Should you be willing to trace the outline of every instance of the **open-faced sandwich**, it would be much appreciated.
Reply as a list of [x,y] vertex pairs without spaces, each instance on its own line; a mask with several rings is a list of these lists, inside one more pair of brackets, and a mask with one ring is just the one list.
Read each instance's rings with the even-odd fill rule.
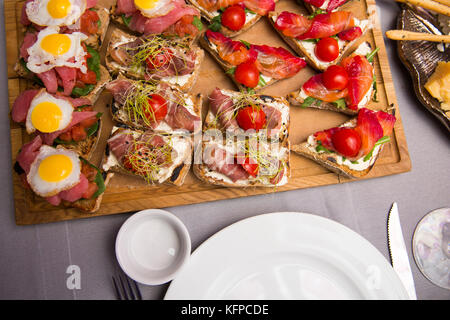
[[314,14],[310,16],[306,16],[286,11],[279,13],[269,13],[269,20],[281,36],[291,47],[296,53],[306,58],[312,67],[320,71],[324,71],[329,66],[340,62],[340,61],[354,45],[356,45],[366,31],[370,29],[372,24],[370,19],[364,20],[357,19],[352,12],[345,11],[341,11],[326,13]]
[[42,143],[50,146],[61,144],[67,149],[74,149],[82,156],[88,159],[95,147],[97,142],[100,129],[100,121],[101,113],[94,111],[89,100],[84,98],[71,98],[56,94],[50,94],[44,89],[31,89],[23,91],[16,99],[11,110],[12,120],[16,122],[24,125],[28,134],[36,134],[40,136]]
[[128,77],[145,80],[162,81],[179,86],[181,90],[187,92],[192,88],[196,81],[204,55],[204,51],[187,38],[182,38],[170,36],[156,35],[150,35],[138,37],[126,33],[116,28],[112,33],[111,36],[105,59],[108,70],[114,74],[122,73]]
[[60,27],[62,33],[80,32],[84,34],[88,37],[85,41],[86,44],[94,48],[99,49],[104,39],[109,23],[109,9],[102,6],[97,5],[97,0],[27,0],[22,7],[21,18],[21,23],[27,28],[29,32],[38,31],[50,26],[56,26]]
[[373,59],[378,49],[371,50],[369,43],[363,42],[353,54],[345,58],[337,65],[330,66],[322,73],[316,74],[304,83],[300,90],[289,94],[288,99],[292,105],[330,110],[344,113],[352,115],[357,114],[359,109],[367,107],[371,100],[376,100],[376,79],[373,64]]
[[213,31],[219,31],[225,35],[231,37],[238,35],[238,34],[247,30],[252,26],[263,16],[267,15],[267,13],[275,9],[275,0],[235,0],[231,1],[227,0],[189,0],[187,1],[199,9],[202,15],[210,24],[208,28]]
[[107,85],[107,90],[113,94],[113,102],[111,106],[112,119],[129,127],[146,131],[151,130],[155,132],[180,133],[193,133],[201,130],[201,113],[202,99],[201,95],[194,96],[184,93],[175,87],[162,82],[157,84],[148,82],[132,80],[123,77],[119,77]]
[[290,175],[290,171],[289,158],[290,160],[289,142],[287,139],[281,143],[277,142],[271,143],[266,140],[260,140],[258,136],[251,136],[245,139],[236,141],[235,139],[219,139],[223,137],[212,135],[209,137],[204,135],[202,144],[197,144],[195,152],[195,161],[193,167],[194,174],[201,180],[207,183],[231,187],[244,187],[248,186],[275,187],[286,184]]
[[281,47],[278,48],[265,45],[257,45],[251,44],[245,41],[236,41],[229,38],[218,32],[207,30],[200,39],[201,44],[216,60],[241,90],[252,90],[257,91],[282,79],[286,79],[293,76],[306,66],[305,60],[293,55],[287,50]]
[[342,6],[348,2],[352,1],[350,0],[303,0],[303,3],[306,8],[312,13],[316,12],[320,10],[324,12],[332,12],[337,10]]
[[223,132],[231,133],[238,135],[254,132],[254,135],[267,138],[273,141],[283,141],[288,138],[289,122],[289,104],[285,98],[265,95],[251,94],[247,93],[215,88],[209,96],[209,109],[204,122],[203,130],[217,129]]
[[73,207],[91,213],[99,209],[104,190],[112,174],[107,175],[85,159],[79,156],[77,152],[65,148],[61,145],[55,148],[42,143],[41,136],[36,136],[33,140],[23,145],[19,153],[16,158],[16,163],[13,168],[20,176],[25,188],[29,188],[37,195],[45,199],[52,205],[57,206],[61,204],[67,207]]
[[308,137],[307,141],[298,145],[293,145],[291,150],[301,155],[313,160],[332,171],[348,177],[358,178],[367,175],[374,165],[385,143],[389,142],[392,131],[396,120],[395,116],[383,111],[375,111],[364,108],[359,111],[356,118],[352,119],[337,127],[318,132]]
[[179,185],[183,184],[185,178],[190,168],[192,162],[193,144],[191,135],[163,134],[159,134],[152,131],[143,131],[132,129],[125,127],[113,127],[111,136],[107,142],[107,147],[103,163],[103,170],[108,171],[137,176],[145,180],[147,183],[156,185],[165,183]]
[[182,0],[117,0],[117,4],[112,9],[112,17],[115,22],[126,27],[132,31],[141,34],[161,34],[176,35],[180,37],[188,36],[193,37],[199,34],[203,27],[198,9],[188,5]]
[[59,91],[66,96],[88,98],[92,104],[96,101],[104,86],[110,79],[109,72],[100,63],[100,57],[98,51],[91,47],[84,44],[87,37],[84,33],[78,32],[68,33],[60,33],[60,28],[51,26],[44,29],[38,32],[28,32],[25,36],[24,41],[20,49],[20,57],[15,69],[19,76],[32,80],[44,86],[49,93],[54,94]]

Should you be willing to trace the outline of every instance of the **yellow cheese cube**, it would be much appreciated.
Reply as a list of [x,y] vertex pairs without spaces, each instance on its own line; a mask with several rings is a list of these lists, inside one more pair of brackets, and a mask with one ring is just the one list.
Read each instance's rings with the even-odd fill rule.
[[434,72],[425,85],[425,87],[432,96],[437,99],[441,102],[441,106],[444,110],[448,110],[450,103],[450,62],[440,61],[438,64]]

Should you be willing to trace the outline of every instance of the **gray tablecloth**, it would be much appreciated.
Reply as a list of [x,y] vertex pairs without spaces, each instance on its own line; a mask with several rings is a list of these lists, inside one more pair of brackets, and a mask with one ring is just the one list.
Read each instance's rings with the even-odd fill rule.
[[[450,299],[450,291],[439,288],[431,283],[420,273],[413,260],[411,249],[412,234],[417,223],[427,212],[437,208],[450,206],[450,153],[449,134],[438,121],[421,106],[414,95],[411,79],[396,55],[396,44],[391,41],[386,41],[389,58],[412,163],[412,172],[365,181],[230,200],[171,208],[167,208],[185,223],[191,235],[193,249],[219,230],[239,220],[260,214],[281,211],[294,211],[311,213],[332,219],[343,224],[357,232],[367,239],[388,259],[387,236],[387,212],[394,201],[398,202],[403,232],[408,249],[419,299]],[[11,174],[7,83],[4,40],[0,48],[0,87],[2,106],[0,121],[0,160],[1,166],[0,175],[0,299],[115,299],[111,276],[117,269],[114,249],[115,237],[121,225],[130,215],[124,214],[31,226],[15,226]],[[395,28],[398,5],[392,0],[377,0],[384,31]],[[68,290],[66,283],[69,276],[66,272],[69,265],[79,265],[81,273],[81,289]],[[168,284],[159,286],[140,286],[145,299],[163,299]],[[0,15],[0,34],[4,35],[4,17]]]

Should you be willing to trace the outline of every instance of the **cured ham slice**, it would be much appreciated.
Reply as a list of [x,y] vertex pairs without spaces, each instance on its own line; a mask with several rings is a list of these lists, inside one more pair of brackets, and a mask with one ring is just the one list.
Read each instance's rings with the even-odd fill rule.
[[57,92],[58,87],[58,83],[57,74],[54,68],[44,72],[35,74],[37,75],[39,79],[41,79],[48,92],[53,94]]
[[119,133],[113,135],[107,142],[109,149],[118,160],[121,161],[123,157],[127,152],[128,149],[131,145],[134,140],[133,135],[132,135],[130,130],[126,130]]
[[29,173],[31,165],[35,159],[39,152],[39,150],[42,145],[43,144],[42,139],[40,136],[36,136],[33,140],[27,143],[22,146],[19,153],[16,158],[16,160],[27,175]]
[[340,91],[336,90],[331,90],[327,89],[323,83],[322,78],[322,74],[317,74],[312,77],[304,83],[303,88],[304,92],[309,96],[326,102],[333,102],[338,100],[347,96],[349,90],[345,89]]
[[63,94],[67,96],[71,95],[73,88],[75,87],[77,75],[77,70],[78,69],[70,67],[63,66],[59,67],[55,67],[54,69],[62,81],[63,90]]
[[211,110],[216,117],[217,117],[223,128],[229,128],[233,129],[239,127],[237,122],[234,116],[234,111],[235,111],[233,107],[234,103],[230,97],[222,93],[219,88],[215,88],[209,97],[210,105]]
[[23,58],[25,62],[28,60],[29,54],[27,50],[37,41],[37,33],[33,32],[27,32],[26,34],[25,32],[24,38],[22,44],[20,48],[20,54],[19,58]]
[[220,173],[230,178],[234,182],[248,178],[248,173],[244,170],[240,164],[238,164],[234,161],[234,157],[225,150],[221,148],[216,145],[209,145],[205,147],[203,155],[204,163],[212,170]]
[[373,84],[373,67],[368,60],[364,56],[358,55],[353,55],[353,56],[346,58],[341,62],[341,66],[345,68],[349,77],[347,86],[348,90],[348,95],[346,99],[347,105],[349,109],[357,110],[359,103]]
[[275,27],[288,37],[294,37],[300,40],[313,39],[319,39],[335,35],[350,28],[354,27],[354,18],[352,12],[342,11],[320,14],[311,19],[297,14],[284,11],[276,18]]
[[13,105],[11,113],[12,120],[19,123],[24,122],[25,122],[27,115],[31,102],[33,99],[40,91],[39,89],[30,89],[22,92],[16,99]]

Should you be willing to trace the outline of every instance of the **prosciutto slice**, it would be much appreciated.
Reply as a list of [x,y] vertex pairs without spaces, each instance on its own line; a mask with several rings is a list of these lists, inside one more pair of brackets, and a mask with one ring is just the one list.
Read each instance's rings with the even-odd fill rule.
[[40,73],[36,73],[36,74],[40,80],[41,79],[48,92],[54,94],[57,92],[58,87],[58,83],[57,74],[55,70],[55,68],[54,68],[44,72]]
[[27,32],[26,34],[25,32],[24,38],[22,44],[20,48],[20,55],[19,57],[24,59],[25,63],[28,59],[29,55],[27,50],[37,41],[37,33],[35,32]]
[[77,75],[77,69],[75,68],[65,66],[61,66],[59,67],[55,67],[54,69],[62,81],[63,90],[63,94],[67,96],[71,95],[73,88],[75,87]]
[[19,123],[25,122],[31,102],[34,98],[40,91],[39,89],[30,89],[22,92],[19,95],[14,102],[11,113],[12,120]]
[[33,140],[27,143],[22,146],[19,153],[16,158],[16,160],[25,172],[27,174],[29,173],[31,165],[35,159],[39,152],[39,150],[43,143],[42,144],[42,139],[40,136],[36,136]]
[[216,87],[210,95],[209,98],[210,104],[210,108],[214,115],[216,116],[223,128],[228,129],[234,129],[239,128],[238,124],[234,115],[235,110],[233,109],[234,103],[230,97],[222,93],[220,89]]
[[111,138],[109,138],[107,142],[109,149],[118,160],[121,161],[124,156],[134,140],[132,133],[131,135],[131,130],[125,130],[114,134]]
[[230,178],[234,182],[248,178],[248,173],[244,170],[240,164],[238,164],[234,161],[234,157],[225,150],[221,148],[217,145],[207,145],[204,150],[203,159],[208,168],[212,170],[220,173]]

